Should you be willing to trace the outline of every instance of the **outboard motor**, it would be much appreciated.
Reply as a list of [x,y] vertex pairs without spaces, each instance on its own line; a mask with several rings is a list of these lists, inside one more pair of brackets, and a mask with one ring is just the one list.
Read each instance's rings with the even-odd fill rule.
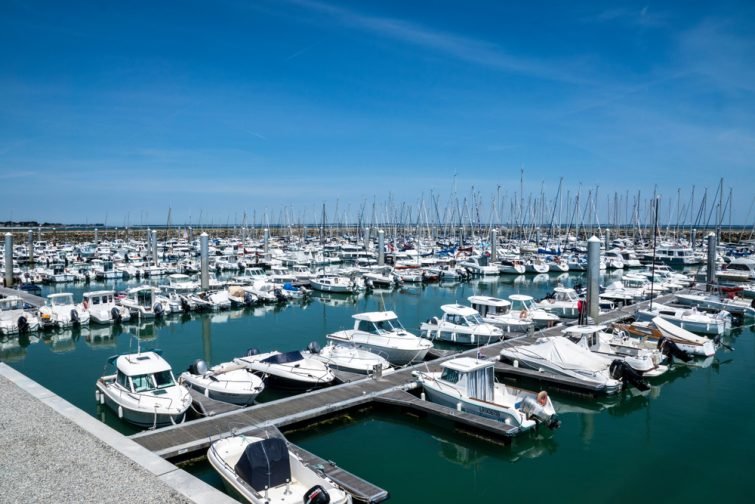
[[308,344],[307,349],[310,353],[315,354],[319,354],[320,350],[320,346],[319,345],[316,341],[313,341]]
[[121,322],[122,318],[121,312],[118,308],[114,306],[111,310],[111,315],[114,322],[119,323]]
[[304,494],[303,503],[306,504],[327,504],[331,501],[328,493],[321,485],[316,485],[311,488]]
[[529,417],[534,419],[539,423],[544,423],[551,429],[555,429],[559,427],[561,423],[557,414],[548,414],[543,407],[534,399],[530,397],[525,397],[522,402],[520,408],[522,412]]
[[71,320],[73,324],[79,324],[80,322],[80,317],[76,309],[71,309],[71,314],[70,312],[71,318]]
[[245,292],[244,295],[244,302],[247,306],[251,306],[254,302],[254,295],[250,292]]
[[689,353],[683,350],[673,341],[665,337],[660,337],[657,347],[662,353],[668,357],[670,363],[672,363],[674,358],[677,358],[685,362],[691,361],[692,357]]
[[162,304],[158,302],[153,306],[153,310],[156,316],[159,317],[163,315],[164,309]]
[[196,359],[188,368],[188,372],[195,375],[205,375],[208,371],[208,367],[206,362],[202,359]]
[[255,348],[249,348],[246,353],[245,356],[250,357],[258,354],[259,352],[259,350]]
[[188,313],[191,311],[191,307],[186,297],[182,296],[181,295],[180,300],[182,309],[184,313]]
[[28,319],[23,315],[18,318],[17,324],[19,331],[19,333],[24,333],[28,330],[29,326]]
[[632,368],[624,361],[620,359],[616,359],[611,364],[609,368],[610,376],[614,379],[621,380],[625,383],[629,383],[641,391],[649,390],[649,384],[643,379],[641,374]]

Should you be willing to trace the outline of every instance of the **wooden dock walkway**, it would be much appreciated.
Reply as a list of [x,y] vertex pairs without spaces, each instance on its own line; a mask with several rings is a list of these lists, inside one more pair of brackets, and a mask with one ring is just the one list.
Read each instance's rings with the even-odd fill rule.
[[28,304],[38,308],[45,304],[45,300],[40,297],[21,290],[18,290],[5,287],[0,287],[0,297],[18,296],[22,299]]

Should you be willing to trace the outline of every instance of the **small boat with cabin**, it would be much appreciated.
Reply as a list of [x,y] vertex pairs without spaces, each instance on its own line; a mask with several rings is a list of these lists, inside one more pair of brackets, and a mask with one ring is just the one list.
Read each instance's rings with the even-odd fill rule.
[[4,298],[0,298],[0,334],[8,335],[9,334],[21,334],[38,330],[40,325],[38,317],[31,311],[25,308],[25,302],[18,296],[12,295]]
[[473,308],[479,313],[483,321],[499,328],[504,332],[504,336],[510,333],[522,333],[527,331],[534,326],[531,319],[520,318],[519,314],[512,315],[511,310],[511,302],[503,299],[487,296],[477,296],[470,296],[468,300]]
[[46,304],[39,309],[40,326],[44,329],[51,328],[68,328],[74,326],[85,326],[89,324],[90,318],[89,312],[80,304],[73,303],[73,294],[69,293],[54,293],[47,296]]
[[92,322],[97,324],[106,325],[116,323],[127,322],[130,318],[130,312],[128,308],[116,304],[113,290],[104,290],[98,291],[85,292],[83,295],[83,305],[88,311]]
[[106,375],[97,380],[96,398],[100,404],[106,405],[116,412],[120,418],[141,427],[154,428],[182,423],[192,402],[189,392],[184,386],[177,383],[173,375],[171,367],[156,351],[140,352],[112,357],[107,362],[116,368],[115,374]]
[[442,318],[433,317],[420,325],[420,336],[432,341],[436,340],[465,345],[486,345],[503,339],[503,330],[484,321],[477,310],[468,306],[456,304],[448,304],[440,306],[443,313]]

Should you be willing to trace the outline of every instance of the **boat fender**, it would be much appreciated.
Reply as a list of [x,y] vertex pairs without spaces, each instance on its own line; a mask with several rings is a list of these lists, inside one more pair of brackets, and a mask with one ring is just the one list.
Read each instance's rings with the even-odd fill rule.
[[246,353],[245,356],[249,357],[252,356],[257,355],[259,352],[259,350],[255,348],[249,348]]
[[315,341],[313,341],[308,344],[307,349],[310,353],[315,354],[319,354],[321,350],[319,344]]
[[120,323],[122,319],[122,317],[120,311],[117,307],[113,307],[111,310],[111,314],[112,318],[115,322]]
[[158,302],[153,306],[153,310],[154,312],[157,316],[161,316],[163,313],[164,309],[162,304]]
[[330,501],[330,497],[326,490],[320,485],[316,485],[305,492],[303,500],[304,504],[328,504]]
[[649,385],[642,377],[641,373],[635,370],[628,364],[624,361],[620,359],[615,359],[611,364],[609,368],[610,375],[614,379],[623,381],[626,384],[630,384],[642,392],[650,389]]
[[20,333],[23,333],[27,331],[29,326],[28,322],[25,316],[24,317],[23,315],[18,318],[17,325]]
[[80,322],[80,318],[78,313],[76,309],[72,309],[71,312],[71,321],[75,324],[79,323]]
[[123,410],[122,406],[119,405],[118,408],[118,415],[119,419],[122,419],[123,417]]

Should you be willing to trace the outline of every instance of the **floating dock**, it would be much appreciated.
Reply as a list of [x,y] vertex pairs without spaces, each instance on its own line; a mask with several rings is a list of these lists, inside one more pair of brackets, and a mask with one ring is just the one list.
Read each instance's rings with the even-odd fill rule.
[[0,297],[19,296],[24,302],[37,308],[44,306],[45,302],[44,298],[31,294],[25,291],[13,289],[5,287],[0,287]]

